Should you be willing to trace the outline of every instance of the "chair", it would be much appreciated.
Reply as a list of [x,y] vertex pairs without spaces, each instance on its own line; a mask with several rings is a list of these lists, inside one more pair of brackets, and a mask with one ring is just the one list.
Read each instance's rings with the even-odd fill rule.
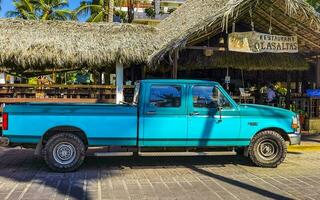
[[244,103],[246,103],[246,98],[251,96],[251,94],[247,92],[246,92],[244,88],[239,88],[240,94],[240,102],[241,104],[241,100],[244,99]]

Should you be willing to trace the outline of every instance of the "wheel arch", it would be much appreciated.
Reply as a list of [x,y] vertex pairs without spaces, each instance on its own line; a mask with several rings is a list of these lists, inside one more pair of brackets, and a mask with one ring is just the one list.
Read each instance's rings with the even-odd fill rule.
[[268,127],[270,128],[265,128],[260,130],[254,134],[252,138],[256,135],[264,131],[274,131],[278,133],[285,141],[290,141],[289,137],[287,133],[284,129],[277,127]]
[[85,133],[81,128],[73,126],[55,126],[57,127],[53,127],[46,131],[42,137],[41,142],[43,144],[45,144],[49,139],[49,138],[58,133],[66,132],[69,133],[73,134],[77,136],[83,141],[85,145],[88,145],[88,141],[87,137]]

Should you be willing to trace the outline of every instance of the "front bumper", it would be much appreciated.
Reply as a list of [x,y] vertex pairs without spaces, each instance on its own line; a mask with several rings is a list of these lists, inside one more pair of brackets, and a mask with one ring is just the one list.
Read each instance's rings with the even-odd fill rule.
[[301,134],[299,133],[290,133],[292,134],[288,134],[289,139],[290,143],[290,145],[300,145],[301,143]]

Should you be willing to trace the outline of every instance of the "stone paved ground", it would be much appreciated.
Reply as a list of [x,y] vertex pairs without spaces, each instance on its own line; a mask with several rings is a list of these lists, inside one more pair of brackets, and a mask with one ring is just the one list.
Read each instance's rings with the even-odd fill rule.
[[42,160],[35,158],[30,150],[11,149],[9,150],[0,150],[0,199],[110,199],[194,199],[198,200],[203,199],[320,199],[320,152],[289,153],[285,163],[276,169],[266,169],[254,167],[247,159],[231,155],[225,156],[199,157],[146,157],[136,160],[128,157],[102,158],[89,157],[82,168],[78,172],[63,174],[54,173],[49,171]]

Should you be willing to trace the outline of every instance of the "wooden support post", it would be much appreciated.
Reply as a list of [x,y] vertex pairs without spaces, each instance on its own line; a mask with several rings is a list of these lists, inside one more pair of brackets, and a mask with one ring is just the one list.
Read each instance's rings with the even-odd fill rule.
[[317,89],[320,89],[320,56],[317,56],[317,60],[316,73],[316,85]]
[[135,65],[133,66],[131,66],[130,71],[130,79],[132,82],[132,84],[135,80],[136,82],[135,77]]
[[123,89],[123,70],[124,72],[123,64],[119,63],[117,63],[116,66],[116,103],[119,104],[124,100]]
[[146,67],[144,64],[141,69],[141,80],[145,79],[146,75]]
[[174,55],[173,66],[172,77],[173,79],[177,79],[178,75],[178,61],[179,53],[178,49],[175,49],[174,51]]
[[289,70],[287,73],[287,88],[286,103],[286,109],[290,109],[291,97],[291,74]]
[[160,0],[155,0],[154,3],[155,13],[155,17],[156,19],[160,19]]

